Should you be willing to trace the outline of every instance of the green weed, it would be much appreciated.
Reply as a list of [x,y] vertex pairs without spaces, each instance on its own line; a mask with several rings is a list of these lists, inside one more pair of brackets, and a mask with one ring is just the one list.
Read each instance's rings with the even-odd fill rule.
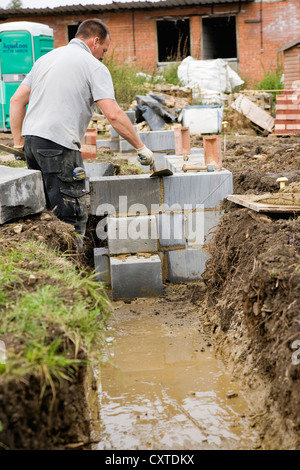
[[[0,247],[0,310],[1,320],[0,329],[1,337],[5,342],[8,337],[6,364],[1,366],[0,373],[19,376],[30,373],[37,374],[52,386],[54,379],[67,379],[73,375],[75,369],[95,357],[100,357],[104,339],[104,330],[111,311],[111,306],[102,284],[96,281],[93,274],[79,270],[68,258],[50,249],[45,244],[32,241],[13,245],[9,252]],[[18,346],[11,349],[9,341],[12,337]]]

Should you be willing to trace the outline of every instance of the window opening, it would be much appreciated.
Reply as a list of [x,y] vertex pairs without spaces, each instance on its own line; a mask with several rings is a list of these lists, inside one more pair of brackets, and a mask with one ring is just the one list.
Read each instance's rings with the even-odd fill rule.
[[202,22],[203,40],[203,58],[204,60],[221,58],[226,59],[237,57],[236,30],[236,19],[234,15],[229,17],[223,17],[203,18]]
[[179,61],[190,55],[190,28],[188,19],[174,19],[170,20],[161,20],[157,21],[158,58],[159,62],[166,62]]

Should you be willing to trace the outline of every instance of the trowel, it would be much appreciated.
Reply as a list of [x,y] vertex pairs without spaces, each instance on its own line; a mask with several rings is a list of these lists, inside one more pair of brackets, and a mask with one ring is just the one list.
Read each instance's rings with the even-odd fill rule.
[[25,158],[24,151],[7,146],[3,144],[0,144],[0,150],[2,150],[8,153],[14,154],[17,160],[24,160],[25,162]]
[[152,169],[154,170],[150,177],[160,177],[169,176],[173,175],[173,172],[169,169],[165,169],[156,171],[155,167]]

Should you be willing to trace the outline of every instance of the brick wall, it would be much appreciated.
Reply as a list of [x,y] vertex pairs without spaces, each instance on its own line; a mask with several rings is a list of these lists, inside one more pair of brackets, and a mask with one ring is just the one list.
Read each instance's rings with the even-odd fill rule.
[[[278,54],[279,47],[300,36],[300,9],[299,0],[271,1],[262,0],[262,22],[252,22],[261,20],[261,5],[260,0],[247,4],[232,4],[184,8],[180,7],[176,8],[145,10],[110,12],[106,11],[92,16],[102,19],[110,29],[112,40],[110,49],[120,61],[133,62],[141,69],[151,72],[155,69],[157,62],[156,20],[165,16],[179,15],[190,18],[190,33],[191,53],[194,58],[201,59],[201,18],[203,14],[212,12],[212,7],[214,14],[222,13],[225,15],[232,14],[236,15],[240,75],[250,84],[262,78],[265,72],[276,69],[277,65],[282,63],[282,54]],[[66,44],[68,40],[68,25],[75,24],[89,17],[84,15],[70,15],[66,16],[21,17],[25,21],[34,21],[48,24],[54,31],[54,46],[58,47]],[[19,18],[10,18],[10,22]]]

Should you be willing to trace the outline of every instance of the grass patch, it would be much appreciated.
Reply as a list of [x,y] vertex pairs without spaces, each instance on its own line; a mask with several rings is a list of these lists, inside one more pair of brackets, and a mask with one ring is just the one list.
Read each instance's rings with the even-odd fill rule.
[[28,374],[37,375],[44,379],[45,384],[52,383],[53,379],[71,379],[77,366],[82,366],[97,356],[99,360],[104,339],[104,329],[111,312],[111,306],[102,284],[95,280],[93,274],[84,271],[78,271],[78,267],[65,256],[51,249],[44,244],[32,240],[21,244],[13,243],[8,251],[0,247],[0,338],[6,344],[6,364],[0,364],[0,374],[19,377]]
[[0,165],[5,166],[6,166],[14,168],[27,168],[26,162],[21,160],[15,160],[9,161],[5,160],[5,156],[3,160],[1,160],[1,153],[0,156]]

